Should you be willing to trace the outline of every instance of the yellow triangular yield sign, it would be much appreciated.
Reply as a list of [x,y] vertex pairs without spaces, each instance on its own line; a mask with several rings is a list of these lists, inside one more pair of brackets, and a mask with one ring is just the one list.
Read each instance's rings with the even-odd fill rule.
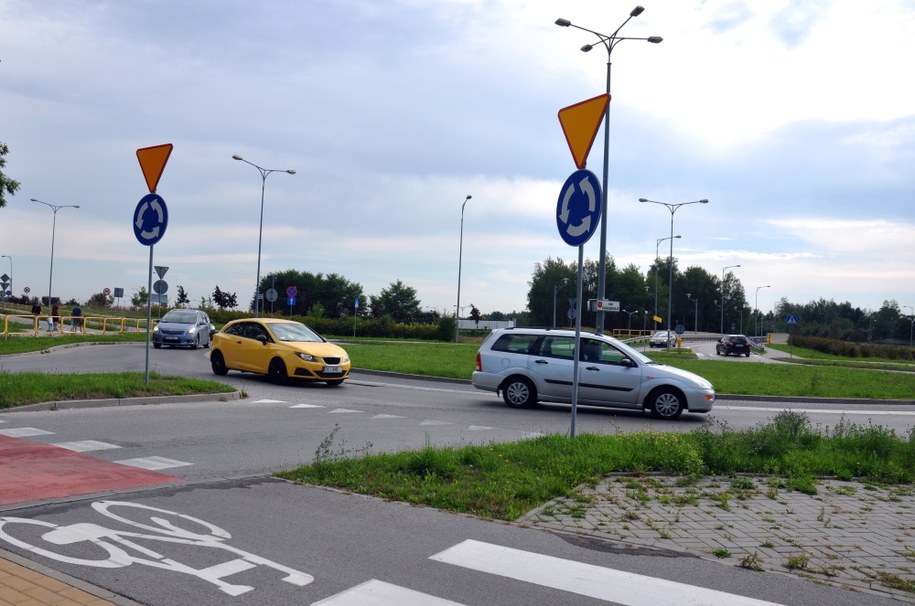
[[136,154],[146,181],[150,193],[154,193],[168,159],[173,148],[172,144],[161,145],[137,149]]
[[558,115],[561,125],[577,168],[581,169],[585,167],[587,157],[596,136],[610,100],[610,96],[607,92],[598,96],[572,105],[559,110]]

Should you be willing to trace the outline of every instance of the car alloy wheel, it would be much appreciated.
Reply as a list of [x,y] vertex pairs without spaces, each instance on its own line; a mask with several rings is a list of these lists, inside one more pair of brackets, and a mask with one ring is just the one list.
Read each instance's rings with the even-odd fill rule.
[[508,406],[514,408],[525,408],[530,406],[536,402],[536,388],[530,380],[522,377],[517,377],[512,379],[504,385],[503,392],[503,399]]
[[224,376],[228,373],[228,369],[225,363],[223,356],[219,350],[211,352],[211,367],[215,375]]
[[652,392],[649,398],[650,404],[650,409],[653,416],[664,419],[675,419],[680,416],[683,411],[683,406],[682,397],[675,390],[668,388],[663,388]]
[[268,369],[268,374],[271,381],[275,384],[281,385],[288,383],[288,377],[286,367],[283,361],[278,358],[274,358],[271,362]]

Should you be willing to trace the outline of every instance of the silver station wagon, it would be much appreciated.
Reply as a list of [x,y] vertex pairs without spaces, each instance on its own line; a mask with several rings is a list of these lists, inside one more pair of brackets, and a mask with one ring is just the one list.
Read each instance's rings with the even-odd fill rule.
[[[657,418],[675,419],[684,411],[703,413],[711,411],[716,396],[711,382],[693,373],[658,363],[624,343],[608,336],[582,332],[580,336],[581,352],[579,360],[579,404],[647,410]],[[539,401],[568,403],[572,401],[575,342],[575,331],[565,330],[509,328],[496,330],[485,340],[477,354],[472,383],[478,389],[500,393],[508,406],[518,408],[529,407]]]

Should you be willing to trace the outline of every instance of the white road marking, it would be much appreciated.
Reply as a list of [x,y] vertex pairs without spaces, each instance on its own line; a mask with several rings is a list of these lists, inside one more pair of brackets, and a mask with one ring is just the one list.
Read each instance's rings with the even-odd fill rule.
[[313,603],[312,606],[462,606],[461,604],[374,579],[366,582],[335,595]]
[[492,427],[486,426],[482,426],[472,425],[467,429],[470,431],[484,431],[493,429]]
[[307,409],[319,408],[323,408],[323,406],[303,403],[299,404],[297,404],[290,407],[290,408]]
[[53,435],[54,432],[47,431],[30,427],[24,427],[22,428],[17,428],[0,430],[0,434],[9,437],[19,438],[43,435]]
[[436,426],[451,425],[454,423],[449,422],[434,420],[425,420],[420,423],[421,426]]
[[[804,409],[791,407],[789,410],[793,412],[800,412],[808,414],[827,414],[850,415],[877,416],[915,416],[915,411],[895,410],[855,410],[833,409]],[[765,407],[716,405],[713,410],[722,410],[770,412],[781,412],[787,409],[784,407]]]
[[540,554],[472,540],[467,540],[429,558],[437,561],[483,572],[628,606],[779,606],[774,603],[715,590]]
[[59,443],[53,445],[77,452],[88,452],[111,449],[116,449],[121,448],[120,446],[95,440],[85,440],[81,441],[78,441]]
[[284,401],[272,399],[262,399],[260,400],[253,401],[250,403],[255,404],[264,404],[283,403],[287,403]]
[[156,456],[146,457],[115,461],[117,463],[125,465],[154,471],[159,470],[192,465],[191,463],[174,460]]
[[357,413],[361,413],[364,411],[342,408],[335,408],[337,409],[330,410],[327,414],[342,414]]
[[378,414],[374,416],[371,418],[376,419],[399,419],[408,418],[403,416],[398,415],[386,414]]

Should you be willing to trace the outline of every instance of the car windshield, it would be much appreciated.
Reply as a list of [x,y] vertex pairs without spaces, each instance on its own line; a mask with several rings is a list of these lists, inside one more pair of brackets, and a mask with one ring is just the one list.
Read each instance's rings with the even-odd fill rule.
[[323,339],[316,333],[306,326],[300,323],[274,322],[268,322],[266,324],[277,340],[284,342],[323,342]]
[[197,312],[172,310],[167,313],[162,317],[161,322],[165,323],[188,324],[196,324],[197,320]]

